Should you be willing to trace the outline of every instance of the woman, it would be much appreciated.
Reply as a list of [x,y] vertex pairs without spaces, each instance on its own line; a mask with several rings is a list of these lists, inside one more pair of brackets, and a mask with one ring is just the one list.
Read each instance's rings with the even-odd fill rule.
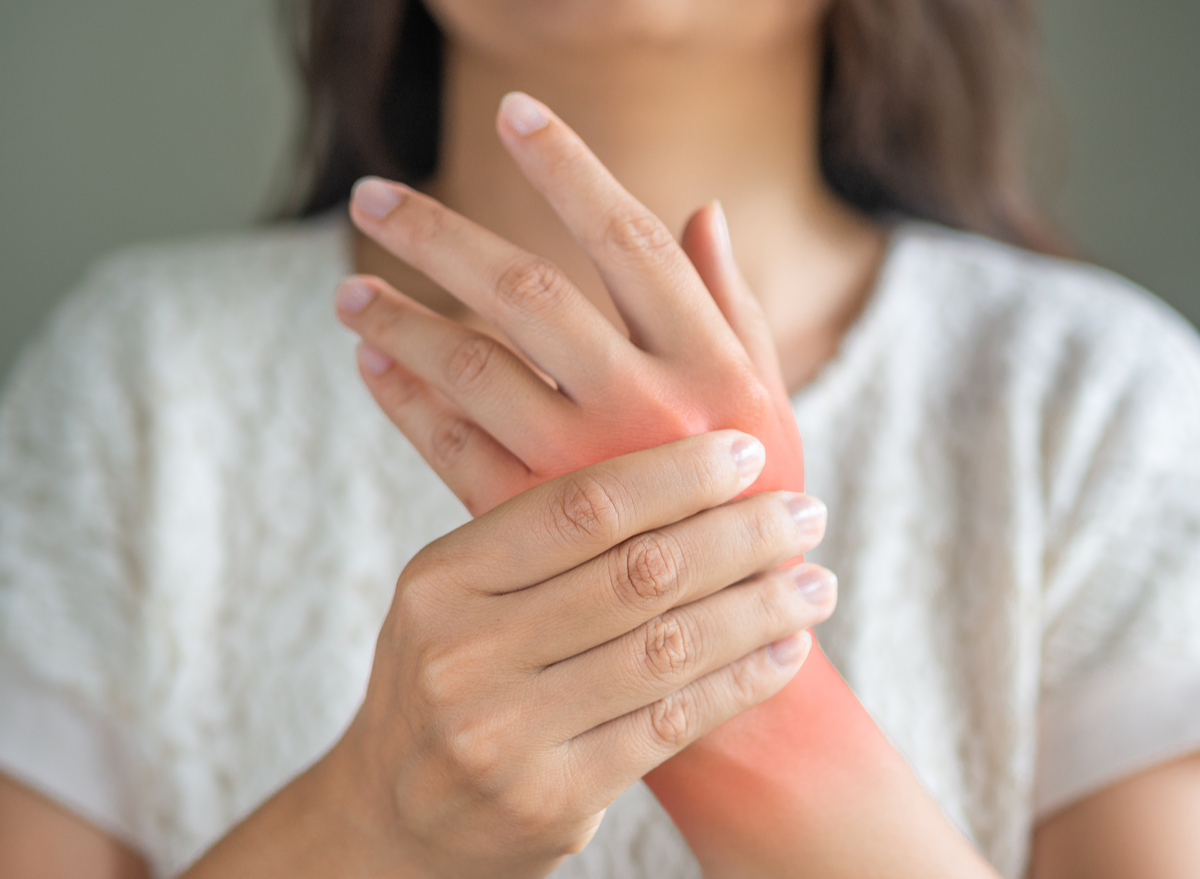
[[[709,875],[846,875],[865,851],[892,875],[1185,876],[1200,864],[1190,830],[1200,812],[1197,607],[1200,361],[1192,332],[1117,278],[899,217],[931,219],[1033,247],[1044,246],[1016,182],[1002,76],[1023,20],[1014,7],[801,2],[500,5],[447,0],[430,5],[445,36],[440,117],[415,66],[440,62],[420,7],[314,3],[308,14],[315,153],[310,210],[340,202],[363,172],[409,179],[437,200],[372,180],[355,191],[352,259],[341,219],[326,218],[232,241],[129,254],[100,269],[26,358],[6,397],[0,439],[4,721],[0,725],[5,876],[51,861],[61,875],[216,874],[695,875],[700,866],[638,778],[723,720],[777,692],[805,659],[804,628],[830,616],[835,586],[822,566],[774,567],[816,545],[825,509],[811,496],[771,492],[728,504],[767,464],[752,438],[724,430],[661,446],[513,495],[539,455],[567,461],[588,436],[549,436],[521,361],[460,334],[475,329],[508,339],[566,395],[613,368],[605,352],[642,363],[677,344],[699,369],[732,337],[760,380],[788,389],[803,434],[810,490],[830,505],[829,535],[812,558],[840,571],[840,610],[822,629],[822,644],[924,787],[879,782],[886,808],[828,841],[785,826],[764,846],[726,846]],[[620,601],[640,533],[675,541],[678,564],[642,606]],[[677,674],[638,677],[663,621],[712,648]],[[339,317],[366,340],[358,359],[378,409],[352,374],[352,337],[331,327],[327,292],[351,270],[364,276],[339,286]],[[525,251],[546,257],[537,284],[504,285]],[[563,503],[599,483],[621,516]],[[660,734],[673,699],[695,707],[673,742]],[[704,291],[727,323],[692,327]],[[748,303],[724,239],[723,214],[758,313]],[[682,235],[691,273],[652,217]],[[582,150],[564,118],[647,213]],[[961,829],[992,865],[974,863],[950,827]],[[603,412],[620,425],[629,382]],[[439,477],[480,517],[469,524]],[[597,314],[632,336],[623,349]],[[412,136],[439,117],[440,138]]]

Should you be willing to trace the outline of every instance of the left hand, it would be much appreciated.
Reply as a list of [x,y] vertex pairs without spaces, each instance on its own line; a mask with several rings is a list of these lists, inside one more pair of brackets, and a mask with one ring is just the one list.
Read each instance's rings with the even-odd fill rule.
[[734,265],[722,216],[715,204],[699,210],[690,221],[680,247],[662,222],[623,189],[575,134],[543,105],[519,93],[502,103],[497,130],[526,177],[544,195],[594,261],[631,335],[627,339],[553,264],[515,246],[412,189],[376,178],[357,186],[350,215],[361,230],[494,324],[553,385],[504,344],[426,309],[376,277],[351,277],[339,289],[339,317],[369,345],[360,355],[363,377],[377,402],[475,516],[527,488],[592,463],[718,428],[737,428],[758,437],[767,448],[767,468],[748,492],[803,487],[801,443],[765,319]]

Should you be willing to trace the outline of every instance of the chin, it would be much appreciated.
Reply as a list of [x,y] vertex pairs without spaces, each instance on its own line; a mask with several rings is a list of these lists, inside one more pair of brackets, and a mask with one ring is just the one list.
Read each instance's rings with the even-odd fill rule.
[[809,24],[826,9],[829,0],[423,0],[449,36],[491,51],[507,54],[618,48],[624,46],[677,48],[682,47],[753,46],[785,36]]

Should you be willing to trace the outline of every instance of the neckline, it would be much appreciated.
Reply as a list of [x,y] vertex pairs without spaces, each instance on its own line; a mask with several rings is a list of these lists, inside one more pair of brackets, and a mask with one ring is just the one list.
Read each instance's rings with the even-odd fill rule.
[[840,376],[850,371],[860,352],[872,348],[871,341],[890,322],[884,317],[895,294],[903,286],[895,281],[900,272],[900,255],[920,224],[913,220],[897,219],[888,223],[887,240],[884,253],[866,302],[858,316],[844,334],[832,356],[828,358],[810,381],[789,395],[793,411],[812,407],[817,399],[825,395],[828,389],[837,384]]

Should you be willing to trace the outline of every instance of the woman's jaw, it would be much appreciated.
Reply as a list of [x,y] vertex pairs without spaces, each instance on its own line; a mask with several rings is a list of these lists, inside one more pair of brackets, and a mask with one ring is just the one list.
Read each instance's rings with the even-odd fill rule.
[[428,7],[448,34],[490,53],[513,56],[603,54],[628,52],[632,49],[644,52],[733,49],[750,50],[788,38],[821,17],[829,0],[531,0],[425,0]]

